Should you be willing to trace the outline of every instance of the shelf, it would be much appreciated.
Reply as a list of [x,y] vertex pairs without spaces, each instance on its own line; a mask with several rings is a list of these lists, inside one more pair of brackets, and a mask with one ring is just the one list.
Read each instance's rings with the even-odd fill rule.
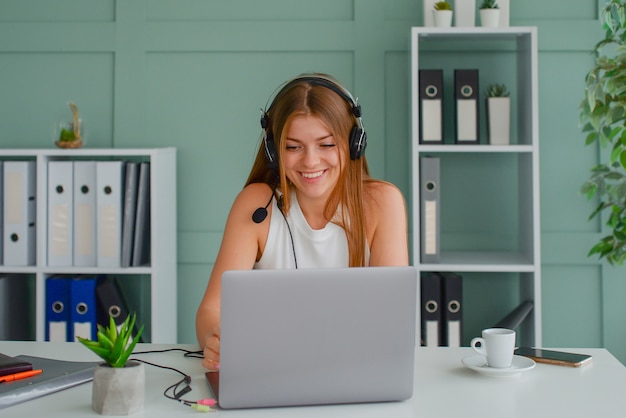
[[532,153],[534,150],[533,146],[529,145],[491,145],[487,144],[471,145],[444,144],[442,145],[432,145],[416,144],[416,150],[421,153]]
[[[0,160],[30,160],[36,162],[36,207],[35,226],[36,230],[35,247],[36,259],[34,265],[21,267],[0,266],[0,274],[14,274],[24,276],[34,276],[34,287],[32,291],[34,300],[34,334],[37,341],[45,341],[46,313],[46,279],[53,275],[116,275],[121,286],[131,289],[131,295],[125,294],[131,309],[137,312],[138,320],[145,325],[144,335],[148,341],[155,343],[175,343],[177,339],[177,318],[176,298],[177,276],[176,225],[176,148],[165,148],[125,149],[121,148],[109,149],[88,148],[67,150],[63,149],[0,149]],[[105,161],[114,160],[145,161],[150,163],[150,201],[149,212],[151,241],[150,246],[150,265],[138,267],[104,267],[48,266],[48,163],[52,161],[72,161],[76,160]]]
[[[541,345],[541,290],[539,161],[538,64],[537,29],[533,27],[486,28],[482,27],[456,28],[413,27],[411,31],[412,186],[413,263],[420,272],[449,272],[461,275],[468,298],[463,308],[465,340],[471,335],[479,335],[480,328],[492,325],[489,319],[517,306],[521,301],[530,300],[534,305],[533,311],[520,327],[521,345]],[[478,69],[477,115],[478,119],[478,144],[457,144],[455,139],[456,109],[454,74],[459,69]],[[420,116],[419,70],[441,70],[442,75],[437,98],[440,102],[443,135],[435,138],[444,144],[424,144],[419,142]],[[511,101],[510,145],[490,145],[486,133],[486,112],[484,87],[492,83],[503,83],[509,88]],[[423,241],[437,246],[439,254],[437,261],[422,261],[422,224],[426,218],[440,222],[434,240]],[[437,173],[427,181],[421,178],[423,156],[438,160],[423,167],[436,167]],[[494,313],[491,304],[482,303],[484,298],[504,300]],[[429,195],[428,205],[421,201],[422,186]]]
[[478,252],[467,251],[463,252],[442,252],[439,263],[418,264],[421,271],[440,271],[463,272],[534,272],[536,267],[529,258],[522,254],[510,252]]

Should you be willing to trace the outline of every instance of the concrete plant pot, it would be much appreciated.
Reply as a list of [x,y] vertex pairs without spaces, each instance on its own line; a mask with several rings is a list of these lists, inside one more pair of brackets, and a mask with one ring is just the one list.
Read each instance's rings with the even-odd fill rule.
[[114,368],[109,366],[105,363],[100,363],[95,367],[92,394],[92,407],[94,411],[102,415],[130,415],[142,411],[144,407],[145,387],[145,375],[144,364],[136,361],[128,361],[125,367],[121,368]]

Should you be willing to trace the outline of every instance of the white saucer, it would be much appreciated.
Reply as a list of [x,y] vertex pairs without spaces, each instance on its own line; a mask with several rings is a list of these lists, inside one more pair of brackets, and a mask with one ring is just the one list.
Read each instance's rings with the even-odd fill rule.
[[514,354],[511,367],[507,368],[492,368],[487,365],[486,356],[476,354],[466,357],[462,359],[462,363],[467,367],[479,373],[487,376],[504,377],[515,376],[523,372],[533,369],[536,365],[535,361],[527,357],[515,355]]

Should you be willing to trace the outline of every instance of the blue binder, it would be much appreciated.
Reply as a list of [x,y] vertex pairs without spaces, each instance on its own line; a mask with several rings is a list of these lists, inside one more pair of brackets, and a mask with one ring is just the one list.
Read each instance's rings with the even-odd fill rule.
[[69,341],[69,319],[70,303],[70,282],[68,278],[62,277],[53,277],[46,278],[46,322],[45,337],[47,341],[60,342],[64,342]]
[[71,280],[70,301],[71,309],[70,314],[69,341],[76,341],[77,336],[94,340],[96,339],[97,331],[97,318],[96,295],[97,277],[76,277]]

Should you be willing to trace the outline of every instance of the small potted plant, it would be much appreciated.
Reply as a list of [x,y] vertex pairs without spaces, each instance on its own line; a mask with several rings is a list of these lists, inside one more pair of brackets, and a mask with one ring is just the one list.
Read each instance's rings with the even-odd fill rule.
[[434,4],[433,17],[434,15],[434,22],[436,27],[451,27],[452,21],[452,17],[453,13],[451,5],[448,1],[439,1]]
[[73,102],[69,102],[69,106],[72,112],[72,121],[68,123],[61,122],[59,125],[59,132],[58,139],[55,144],[60,148],[81,148],[84,144],[82,136],[82,122],[79,117],[78,108]]
[[481,25],[484,27],[498,27],[499,25],[500,12],[499,7],[496,0],[483,0],[480,6],[480,11]]
[[128,360],[141,336],[144,326],[140,328],[131,340],[131,333],[135,326],[136,314],[128,316],[118,331],[114,319],[110,317],[109,327],[104,327],[98,324],[97,341],[77,337],[80,342],[104,360],[95,367],[92,394],[92,409],[102,415],[129,415],[143,410],[145,391],[145,373],[143,363]]
[[486,92],[487,119],[489,143],[493,145],[508,145],[510,141],[510,94],[505,84],[499,84],[495,83],[488,86]]

